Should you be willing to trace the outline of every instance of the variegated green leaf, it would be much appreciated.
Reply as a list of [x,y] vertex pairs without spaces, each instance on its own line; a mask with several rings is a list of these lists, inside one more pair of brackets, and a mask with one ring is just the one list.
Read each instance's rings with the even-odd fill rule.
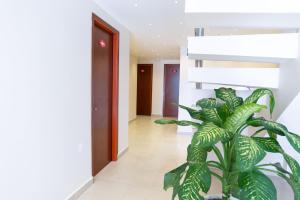
[[179,105],[180,108],[186,110],[193,119],[195,119],[203,121],[203,117],[201,111],[197,110],[181,105]]
[[217,109],[213,108],[214,109],[209,109],[203,108],[202,113],[202,115],[206,122],[212,122],[217,125],[220,126],[223,124],[223,121],[219,115],[217,111]]
[[263,127],[267,130],[280,135],[283,136],[284,136],[286,131],[288,131],[288,129],[283,125],[279,123],[271,121],[266,120],[263,118],[255,118],[257,119],[252,119],[247,121],[247,124],[256,127]]
[[219,104],[215,98],[206,98],[202,99],[198,101],[197,101],[196,105],[202,108],[202,109],[206,108],[207,109],[211,109],[216,108],[220,105]]
[[255,113],[259,112],[266,107],[264,106],[252,103],[249,104],[245,104],[237,108],[232,115],[228,118],[227,119],[224,125],[225,128],[230,132],[234,134],[240,127],[246,123],[249,118],[250,117]]
[[221,119],[225,122],[226,120],[231,114],[230,110],[227,104],[226,103],[224,104],[220,105],[222,106],[217,107],[217,111]]
[[201,124],[194,122],[183,120],[180,121],[176,120],[160,119],[158,120],[156,120],[155,123],[158,124],[164,125],[167,124],[175,124],[181,126],[192,126],[198,128],[202,125]]
[[263,118],[257,118],[259,119],[254,119],[248,120],[247,124],[255,127],[259,127],[261,126],[263,127],[272,133],[274,133],[278,134],[282,136],[286,136],[289,142],[293,147],[294,149],[300,153],[300,136],[297,135],[293,133],[290,133],[287,128],[283,125],[279,123],[271,121],[266,120]]
[[300,200],[300,181],[295,179],[294,177],[289,178],[285,176],[280,176],[283,178],[287,181],[293,190],[294,194],[294,200]]
[[267,130],[269,136],[274,139],[277,139],[277,134],[274,132],[270,130]]
[[[280,163],[277,163],[273,166],[280,172],[282,173],[277,173],[278,175],[287,181],[293,190],[294,194],[294,200],[300,200],[300,177],[296,177],[294,176],[289,172],[282,167]],[[286,176],[287,175],[289,176]]]
[[276,168],[279,172],[289,175],[291,175],[290,171],[289,173],[286,169],[284,169],[280,163],[275,163],[270,165],[272,165],[272,166]]
[[299,164],[295,159],[290,156],[286,154],[283,154],[284,158],[286,161],[288,165],[292,172],[293,176],[298,178],[300,182],[300,168]]
[[244,172],[240,174],[239,179],[239,185],[241,189],[241,200],[277,200],[277,194],[276,189],[273,183],[272,182],[266,175],[259,171],[255,170],[252,171]]
[[242,171],[247,171],[251,169],[264,158],[266,154],[264,150],[250,137],[244,136],[239,136],[237,139],[235,146],[236,156],[236,167]]
[[189,169],[188,170],[184,181],[180,188],[179,193],[179,199],[182,200],[203,200],[204,198],[200,195],[200,191],[207,193],[210,188],[211,184],[211,173],[208,168],[206,164],[196,164],[194,165],[190,165]]
[[240,97],[236,96],[236,91],[230,88],[222,88],[218,89],[215,89],[216,97],[222,100],[227,103],[231,112],[232,112],[239,106],[243,104],[243,99]]
[[173,192],[172,199],[174,200],[179,191],[180,185],[180,181],[184,175],[187,167],[189,165],[186,163],[171,171],[166,174],[165,173],[164,182],[164,189],[167,190],[170,188],[173,188]]
[[300,200],[300,181],[297,181],[293,178],[291,178],[289,183],[291,186],[293,190],[294,194],[294,200]]
[[285,134],[289,142],[296,151],[300,153],[300,136],[297,135],[293,133],[287,132],[285,132]]
[[219,142],[220,141],[225,141],[231,138],[231,135],[228,134],[225,129],[219,127],[212,123],[206,123],[195,133],[192,140],[192,144],[193,146],[197,146],[203,148],[207,148]]
[[207,158],[207,154],[208,154],[206,150],[203,149],[196,146],[190,145],[188,147],[188,154],[187,159],[188,163],[193,164],[199,164],[205,162]]
[[275,105],[275,99],[273,93],[270,89],[262,88],[258,89],[256,89],[244,102],[244,104],[254,103],[258,103],[256,102],[262,97],[266,95],[270,96],[269,97],[270,102],[269,103],[270,108],[270,112],[272,115]]
[[253,140],[263,149],[268,152],[279,153],[283,152],[283,151],[280,145],[276,140],[272,138],[258,137],[252,137]]

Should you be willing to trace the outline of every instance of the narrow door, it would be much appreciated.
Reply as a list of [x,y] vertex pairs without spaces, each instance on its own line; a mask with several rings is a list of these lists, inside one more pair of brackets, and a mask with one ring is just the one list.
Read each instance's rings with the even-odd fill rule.
[[164,67],[164,100],[163,113],[164,117],[178,117],[178,105],[177,107],[179,100],[179,89],[180,69],[180,65],[178,64],[166,64]]
[[151,64],[140,64],[138,65],[137,76],[137,115],[146,115],[151,116],[152,110],[152,85],[153,69],[153,65]]
[[94,176],[109,163],[112,159],[112,80],[113,58],[113,35],[109,33],[95,25],[94,24],[93,33],[93,55],[92,78],[92,138],[92,143],[93,174]]

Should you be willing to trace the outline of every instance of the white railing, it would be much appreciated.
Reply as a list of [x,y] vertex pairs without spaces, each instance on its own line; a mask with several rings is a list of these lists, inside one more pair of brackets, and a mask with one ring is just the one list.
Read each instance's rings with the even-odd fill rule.
[[245,35],[212,36],[196,37],[188,37],[188,55],[190,59],[209,60],[219,60],[242,61],[269,62],[274,63],[278,63],[282,61],[296,59],[298,56],[298,43],[299,38],[298,33],[283,33],[279,34],[267,34]]
[[200,68],[190,67],[188,70],[188,82],[195,82],[215,84],[229,85],[233,86],[248,87],[260,87],[273,88],[275,89],[279,87],[279,68],[234,68],[222,67],[214,68],[208,67]]

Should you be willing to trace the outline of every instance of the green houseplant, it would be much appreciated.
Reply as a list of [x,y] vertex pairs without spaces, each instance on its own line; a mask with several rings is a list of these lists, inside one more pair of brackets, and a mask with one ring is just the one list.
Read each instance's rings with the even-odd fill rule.
[[[237,96],[236,91],[230,88],[221,88],[215,90],[216,98],[201,99],[196,103],[198,110],[183,106],[178,106],[186,110],[195,121],[182,121],[161,119],[156,121],[157,124],[176,124],[180,126],[192,126],[196,128],[191,143],[188,147],[187,152],[187,162],[166,174],[164,181],[164,189],[173,188],[173,200],[177,195],[180,200],[202,200],[211,187],[211,177],[214,176],[221,181],[222,187],[222,200],[227,200],[232,196],[242,200],[277,200],[277,195],[276,187],[264,172],[273,173],[284,179],[289,183],[293,190],[295,200],[300,200],[300,167],[297,161],[286,153],[279,143],[277,137],[285,137],[296,151],[300,152],[300,137],[297,135],[288,131],[284,125],[258,117],[256,113],[258,113],[263,109],[267,109],[267,105],[261,105],[257,104],[258,100],[265,95],[269,95],[269,108],[271,115],[274,109],[275,103],[272,91],[268,89],[257,89],[246,99]],[[290,171],[285,170],[279,163],[259,164],[268,153],[277,153],[282,155],[289,167]],[[208,151],[214,153],[217,157],[219,161],[212,161],[207,159]],[[247,135],[242,132],[248,127],[257,127],[253,134]],[[262,131],[266,132],[266,136],[261,136]]]

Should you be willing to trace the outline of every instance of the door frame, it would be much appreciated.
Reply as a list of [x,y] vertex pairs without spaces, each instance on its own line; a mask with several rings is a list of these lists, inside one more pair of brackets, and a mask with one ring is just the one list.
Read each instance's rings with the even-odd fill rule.
[[165,115],[166,103],[166,93],[165,95],[166,91],[166,81],[167,77],[166,76],[167,66],[170,65],[179,65],[179,91],[180,89],[180,64],[164,64],[164,78],[163,93],[163,117],[168,117]]
[[[94,64],[94,46],[93,42],[95,29],[96,27],[101,29],[113,35],[113,56],[112,81],[112,134],[112,150],[111,148],[112,156],[112,161],[117,161],[118,157],[118,107],[119,99],[118,95],[119,85],[119,32],[113,27],[97,16],[96,14],[92,13],[92,49],[92,55],[91,57],[92,61],[91,72],[92,73]],[[94,144],[94,140],[93,125],[91,120],[92,146],[92,170],[94,175],[94,160],[93,156],[94,154],[93,150]],[[93,117],[93,103],[92,101],[91,104],[91,114]],[[91,100],[93,101],[93,96],[92,87],[91,85],[91,90],[92,98]],[[93,77],[91,73],[91,76],[92,84],[93,86],[93,81],[92,77]]]

